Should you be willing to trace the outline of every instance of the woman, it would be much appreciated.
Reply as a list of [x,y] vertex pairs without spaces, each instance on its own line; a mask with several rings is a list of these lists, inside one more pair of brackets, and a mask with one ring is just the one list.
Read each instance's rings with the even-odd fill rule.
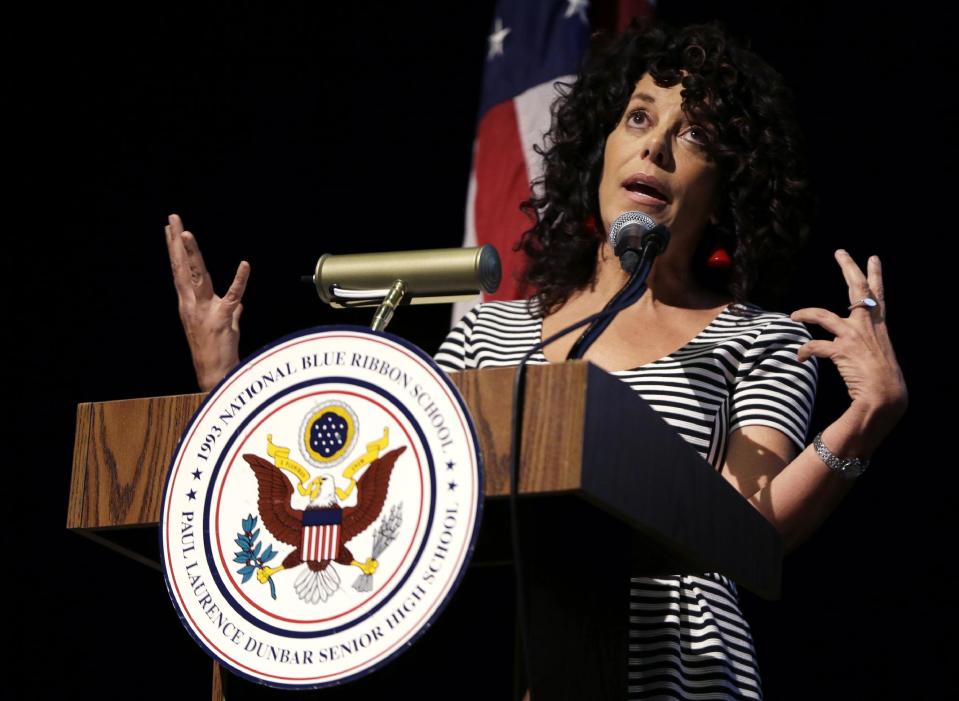
[[[810,196],[799,168],[798,133],[782,78],[752,53],[737,46],[715,24],[674,30],[634,25],[613,42],[598,41],[578,78],[556,104],[540,193],[524,205],[536,222],[521,243],[530,260],[524,280],[537,291],[531,301],[484,304],[470,312],[443,343],[436,360],[449,370],[515,364],[536,342],[603,308],[627,279],[596,221],[605,232],[622,212],[639,209],[670,228],[672,239],[649,275],[647,293],[619,315],[583,356],[627,382],[781,532],[788,550],[809,536],[849,489],[860,465],[843,463],[842,458],[868,459],[905,410],[908,394],[887,333],[880,261],[871,256],[865,276],[845,250],[835,254],[849,287],[850,314],[846,319],[824,309],[802,309],[786,317],[746,301],[775,299],[788,264],[806,236]],[[762,697],[749,627],[740,614],[735,585],[720,574],[631,580],[630,697]],[[849,389],[851,406],[808,447],[805,442],[816,386],[818,357],[833,359]],[[563,362],[579,331],[534,354],[531,362]],[[818,323],[837,337],[832,341],[813,341],[801,322]]]
[[[655,262],[645,295],[616,318],[584,356],[629,383],[782,534],[789,549],[805,539],[840,501],[858,468],[843,458],[869,458],[905,411],[908,395],[887,331],[880,260],[870,257],[865,275],[843,249],[835,255],[849,288],[849,315],[845,318],[824,309],[800,309],[789,316],[762,310],[781,288],[789,262],[806,236],[810,197],[799,166],[798,136],[786,89],[777,73],[710,24],[678,30],[633,26],[613,42],[598,41],[578,78],[556,105],[540,194],[525,205],[536,221],[521,243],[530,259],[525,281],[536,290],[531,301],[480,305],[455,326],[436,357],[448,370],[514,364],[536,341],[602,308],[626,280],[602,233],[625,210],[642,210],[672,230],[668,250]],[[762,697],[749,628],[740,615],[734,584],[719,574],[633,579],[630,692],[635,697]],[[216,296],[194,239],[172,214],[166,235],[184,324],[201,388],[207,391],[237,363],[238,319],[250,266],[243,262],[225,296]],[[807,446],[805,441],[815,392],[818,357],[834,361],[853,399],[848,409]],[[574,333],[533,356],[533,362],[562,362],[576,337]],[[818,323],[836,337],[832,341],[812,340],[802,322]]]

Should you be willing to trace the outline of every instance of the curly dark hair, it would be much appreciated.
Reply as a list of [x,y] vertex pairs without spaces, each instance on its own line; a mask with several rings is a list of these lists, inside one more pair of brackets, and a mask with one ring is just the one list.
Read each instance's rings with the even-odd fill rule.
[[[752,302],[769,309],[777,305],[788,283],[791,263],[808,238],[814,203],[806,176],[800,132],[793,108],[793,95],[777,72],[753,52],[732,39],[719,21],[676,29],[664,23],[634,22],[619,36],[596,35],[575,83],[555,83],[560,95],[553,105],[552,126],[546,137],[547,148],[536,148],[544,160],[544,172],[531,196],[521,207],[535,222],[517,245],[529,258],[522,280],[545,312],[553,311],[594,280],[597,250],[602,240],[598,195],[606,138],[620,121],[638,80],[647,72],[664,88],[681,83],[683,112],[709,134],[708,155],[718,164],[722,185],[718,223],[708,224],[693,263],[696,279],[706,288],[732,297],[735,302]],[[706,266],[706,256],[718,241],[732,254],[733,265],[722,273]]]

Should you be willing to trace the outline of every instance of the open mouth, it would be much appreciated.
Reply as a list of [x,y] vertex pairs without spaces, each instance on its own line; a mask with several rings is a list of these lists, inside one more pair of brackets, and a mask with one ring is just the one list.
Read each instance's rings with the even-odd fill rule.
[[625,184],[625,187],[628,191],[654,200],[659,203],[666,204],[669,200],[665,194],[652,186],[642,182],[637,181]]

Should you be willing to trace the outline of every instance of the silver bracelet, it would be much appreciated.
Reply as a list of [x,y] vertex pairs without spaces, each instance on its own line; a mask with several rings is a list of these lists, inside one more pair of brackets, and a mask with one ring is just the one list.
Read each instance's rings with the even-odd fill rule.
[[825,447],[822,441],[822,430],[816,436],[814,440],[814,447],[817,453],[827,466],[840,474],[845,478],[850,479],[854,479],[858,477],[865,471],[868,466],[870,461],[868,459],[854,458],[842,458],[835,455]]

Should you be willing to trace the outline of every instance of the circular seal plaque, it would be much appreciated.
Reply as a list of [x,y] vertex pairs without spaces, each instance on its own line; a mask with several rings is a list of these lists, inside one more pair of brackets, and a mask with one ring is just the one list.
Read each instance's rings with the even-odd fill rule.
[[461,396],[442,370],[422,351],[395,336],[354,327],[325,327],[290,335],[246,360],[211,392],[184,432],[170,468],[163,500],[160,529],[162,559],[168,591],[182,622],[204,650],[239,676],[281,688],[314,688],[341,683],[368,673],[406,649],[439,613],[453,593],[470,558],[479,526],[483,489],[482,467],[472,422]]

